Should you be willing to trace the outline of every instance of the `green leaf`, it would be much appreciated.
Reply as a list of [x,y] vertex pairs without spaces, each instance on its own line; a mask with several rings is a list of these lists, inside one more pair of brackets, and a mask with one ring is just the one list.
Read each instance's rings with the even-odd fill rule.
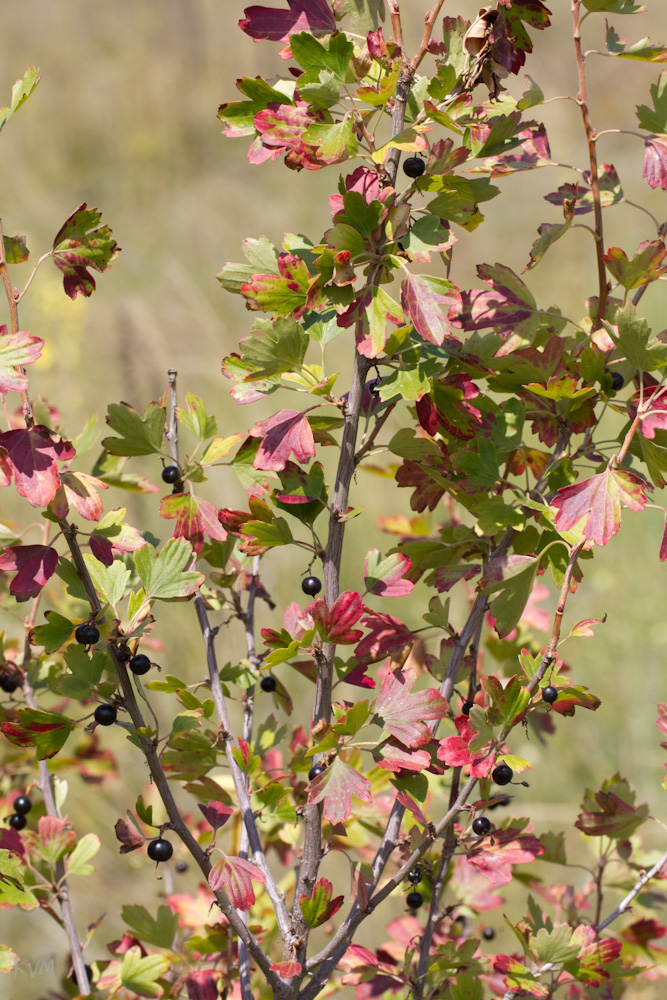
[[106,566],[90,553],[85,553],[83,557],[89,573],[98,594],[104,601],[115,607],[124,597],[132,573],[120,559],[115,559],[111,566]]
[[[136,807],[137,816],[146,824],[152,827],[153,823],[153,812],[152,805],[146,806],[141,795],[137,798]],[[150,685],[152,689],[165,690],[179,690],[180,687],[186,687],[182,683],[175,687],[170,684],[159,686],[159,682],[152,682]],[[170,680],[175,682],[176,678],[169,678]]]
[[663,134],[667,133],[667,72],[662,72],[656,84],[651,85],[650,91],[653,104],[653,109],[643,105],[637,107],[636,112],[640,128],[652,133]]
[[284,518],[276,518],[270,525],[262,521],[250,521],[245,523],[242,528],[242,534],[253,538],[259,545],[273,547],[288,544],[294,540],[288,523]]
[[530,260],[523,273],[532,269],[544,256],[550,247],[568,231],[572,224],[573,219],[569,219],[562,223],[558,224],[544,223],[538,227],[538,239],[535,240],[530,251]]
[[29,251],[26,244],[26,237],[22,235],[18,235],[14,237],[5,236],[3,239],[6,263],[11,264],[15,264],[25,262],[29,257]]
[[0,973],[12,972],[20,962],[19,956],[7,945],[0,945]]
[[490,606],[490,613],[496,619],[495,628],[501,638],[506,637],[517,624],[529,599],[539,564],[539,558],[526,555],[512,555],[489,562],[481,585],[485,593],[501,592]]
[[158,955],[148,955],[142,959],[139,947],[131,947],[124,955],[120,972],[122,985],[127,989],[146,997],[154,998],[163,996],[163,991],[156,981],[167,972],[170,966],[170,962],[166,957]]
[[147,406],[143,417],[128,403],[111,404],[108,409],[107,424],[120,436],[103,439],[102,444],[106,451],[115,456],[133,456],[153,454],[160,454],[163,450],[163,437],[165,428],[166,410],[154,402],[150,402]]
[[217,422],[215,417],[208,415],[203,401],[195,393],[187,392],[186,397],[187,411],[178,406],[177,411],[178,420],[185,426],[202,442],[213,436],[217,433]]
[[30,708],[23,708],[16,711],[16,721],[6,721],[1,724],[2,731],[9,741],[18,746],[25,747],[35,747],[37,752],[37,759],[41,760],[52,757],[61,749],[67,740],[74,726],[71,720],[57,713],[46,712]]
[[356,151],[356,141],[353,134],[354,122],[352,116],[344,118],[341,122],[330,124],[315,124],[306,129],[303,135],[304,141],[316,145],[319,157],[329,163],[337,161],[345,152],[350,144],[353,148],[352,152]]
[[482,683],[490,703],[487,715],[488,722],[493,726],[499,725],[513,727],[524,715],[530,702],[531,696],[527,688],[523,687],[518,677],[514,675],[504,688],[495,676],[483,678]]
[[107,225],[100,225],[101,213],[96,209],[88,209],[84,202],[67,219],[55,237],[51,254],[53,261],[64,276],[63,280],[65,293],[73,299],[79,294],[89,297],[95,289],[95,281],[88,269],[91,268],[99,272],[107,271],[111,262],[120,252],[111,231]]
[[626,306],[616,311],[615,322],[616,329],[604,322],[605,327],[619,350],[634,367],[642,371],[651,371],[657,369],[667,362],[667,345],[651,337],[651,330],[645,319],[638,316],[636,307],[629,302]]
[[36,627],[31,630],[29,638],[32,645],[44,647],[46,653],[50,654],[59,650],[71,637],[75,627],[71,621],[52,610],[47,610],[44,616],[47,620],[47,624]]
[[253,369],[253,377],[262,378],[296,370],[302,365],[309,342],[309,337],[298,322],[292,316],[270,319],[256,319],[250,336],[240,342],[242,361]]
[[92,874],[95,870],[94,866],[88,864],[89,860],[100,850],[100,839],[95,833],[90,833],[85,835],[77,842],[76,846],[68,858],[67,871],[67,875],[87,875]]
[[18,855],[6,849],[0,849],[0,881],[6,884],[13,884],[17,889],[22,889],[24,885],[23,863]]
[[140,905],[127,905],[122,908],[121,915],[123,920],[137,937],[144,942],[160,948],[171,948],[178,929],[178,914],[165,905],[159,905],[157,912],[157,917],[153,918],[145,907]]
[[71,644],[66,650],[64,656],[65,662],[70,672],[62,676],[58,683],[57,689],[60,694],[80,700],[91,697],[94,689],[101,679],[103,671],[106,667],[111,667],[112,663],[105,651],[101,650],[94,650],[90,653],[82,646],[78,644]]
[[0,107],[0,131],[33,92],[39,83],[42,76],[35,67],[29,66],[23,78],[16,81],[12,89],[11,102],[9,106]]
[[647,9],[641,4],[636,4],[630,0],[583,0],[583,4],[586,9],[592,12],[603,12],[614,13],[624,15],[642,12]]
[[205,579],[203,574],[185,568],[194,561],[192,546],[183,538],[171,538],[166,542],[158,556],[152,545],[146,545],[135,554],[135,564],[144,588],[146,599],[170,600],[192,596]]

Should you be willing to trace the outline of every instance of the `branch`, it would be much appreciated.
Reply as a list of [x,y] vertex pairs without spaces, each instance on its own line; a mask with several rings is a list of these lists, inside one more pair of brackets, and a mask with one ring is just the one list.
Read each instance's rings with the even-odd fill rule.
[[[9,276],[4,245],[4,238],[1,219],[0,221],[0,273],[4,286],[9,308],[12,334],[16,334],[19,330],[17,299]],[[34,415],[30,399],[27,390],[20,390],[24,418],[27,429],[34,425]],[[25,375],[25,367],[19,366],[21,372]]]
[[579,92],[578,97],[587,138],[590,167],[590,187],[594,206],[595,228],[595,244],[599,283],[598,302],[594,324],[594,329],[600,328],[606,310],[608,287],[606,269],[603,258],[604,252],[603,222],[595,138],[596,134],[591,122],[587,98],[585,67],[585,57],[582,51],[580,32],[580,15],[581,0],[572,0],[572,7],[574,43],[579,80]]
[[629,909],[631,903],[648,882],[660,873],[667,863],[667,850],[655,865],[647,872],[642,872],[631,890],[615,910],[610,914],[601,922],[595,926],[596,935],[598,934]]
[[435,22],[444,3],[444,0],[437,0],[432,10],[426,15],[424,32],[421,45],[417,54],[411,62],[411,67],[413,75],[427,53],[433,29]]

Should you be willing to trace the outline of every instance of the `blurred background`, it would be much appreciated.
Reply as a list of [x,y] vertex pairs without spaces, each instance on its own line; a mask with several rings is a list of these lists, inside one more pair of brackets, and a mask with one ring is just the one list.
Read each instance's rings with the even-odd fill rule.
[[[107,403],[125,400],[140,409],[164,391],[168,367],[178,368],[180,393],[196,392],[219,419],[220,434],[243,430],[275,410],[275,396],[264,405],[238,408],[230,398],[219,364],[252,326],[242,302],[222,290],[215,276],[227,260],[241,260],[240,240],[265,234],[279,245],[286,230],[318,239],[329,223],[328,194],[335,190],[338,170],[290,172],[279,162],[253,167],[247,161],[248,140],[223,140],[216,114],[219,103],[237,99],[236,77],[285,73],[276,44],[254,42],[236,28],[244,3],[231,0],[4,1],[0,42],[0,103],[8,103],[12,85],[30,63],[40,68],[43,82],[0,136],[0,214],[6,234],[25,233],[33,261],[50,247],[56,231],[82,201],[99,208],[123,251],[90,300],[68,300],[52,264],[41,269],[21,309],[21,325],[48,342],[42,359],[31,372],[32,390],[59,408],[68,434],[74,437],[94,410],[103,426]],[[563,650],[576,678],[604,700],[602,710],[559,721],[556,734],[545,747],[516,735],[513,750],[530,758],[534,766],[516,815],[530,815],[538,832],[571,825],[584,791],[621,770],[660,820],[667,819],[661,787],[665,758],[655,726],[656,700],[667,700],[664,566],[657,560],[663,519],[651,511],[639,519],[625,512],[622,533],[587,566],[584,583],[568,607],[566,629],[580,618],[610,616],[592,639],[571,641]],[[475,263],[500,261],[522,273],[539,223],[561,221],[561,213],[541,197],[576,176],[566,165],[588,166],[580,112],[572,101],[555,100],[534,112],[547,123],[553,159],[561,165],[496,181],[509,194],[483,206],[487,222],[472,234],[461,232],[452,277],[461,287],[475,284]],[[166,883],[157,882],[145,854],[120,857],[108,834],[145,785],[134,752],[116,731],[103,734],[121,761],[119,777],[93,792],[71,773],[68,809],[80,828],[97,830],[106,845],[96,858],[97,876],[79,881],[75,906],[80,928],[107,911],[100,939],[86,957],[103,957],[102,943],[118,932],[121,902],[142,903],[152,910]],[[590,234],[582,228],[561,241],[526,279],[541,306],[556,304],[576,321],[584,314],[584,300],[597,290]],[[660,66],[588,56],[590,105],[596,129],[636,127],[634,105],[650,102],[648,87],[658,79]],[[578,90],[568,2],[552,0],[554,27],[543,34],[530,28],[536,51],[525,67],[550,100]],[[348,553],[392,543],[373,528],[378,515],[409,512],[408,500],[383,480],[361,472],[351,502],[368,510],[349,526]],[[154,635],[164,645],[158,659],[167,672],[198,677],[202,669],[202,646],[187,604],[162,608]],[[661,221],[667,216],[667,196],[642,181],[643,143],[630,135],[608,135],[599,140],[599,160],[616,165],[628,199],[642,204]],[[0,935],[28,961],[56,956],[58,976],[65,967],[63,938],[45,914],[0,911]],[[640,241],[655,238],[655,224],[647,214],[624,204],[605,212],[607,246],[622,246],[630,257]],[[263,580],[279,607],[302,597],[299,583],[306,566],[302,557],[281,551],[263,561]],[[609,18],[622,38],[662,41],[667,31],[662,0],[648,0],[647,15]],[[106,506],[128,505],[131,522],[167,537],[154,498],[115,494]],[[218,506],[240,506],[245,500],[232,474],[224,470],[204,488]],[[56,986],[47,977],[11,979],[6,995],[13,1000],[35,1000]],[[415,50],[428,3],[412,0],[403,13],[408,44]],[[649,291],[641,304],[655,330],[664,328],[664,290],[660,284]],[[427,593],[418,586],[409,600],[386,609],[418,625]],[[595,16],[584,26],[584,48],[604,48],[604,17]],[[443,13],[476,17],[478,0],[450,0]],[[222,662],[243,656],[241,637],[228,628]],[[349,371],[342,336],[330,351],[329,370]],[[135,460],[130,467],[159,483],[160,463],[154,458]],[[664,849],[664,831],[652,823],[645,834],[651,848]],[[358,588],[360,564],[349,560],[345,585]],[[294,694],[302,689],[287,667],[282,677]],[[564,881],[562,872],[543,865],[544,879]],[[508,86],[517,97],[525,89],[523,79],[512,78]],[[574,837],[572,849],[584,858],[588,847]],[[627,996],[650,997],[651,993],[633,986]],[[194,889],[195,876],[185,873],[182,887]],[[15,271],[17,284],[28,275],[25,264]]]

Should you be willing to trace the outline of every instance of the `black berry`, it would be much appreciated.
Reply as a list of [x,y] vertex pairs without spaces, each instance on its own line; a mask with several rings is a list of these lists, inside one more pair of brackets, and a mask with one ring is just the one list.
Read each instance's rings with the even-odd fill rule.
[[505,785],[511,782],[513,777],[513,770],[508,764],[502,763],[494,768],[492,775],[492,780],[499,785]]
[[309,781],[313,781],[314,779],[325,771],[326,767],[320,764],[312,767],[308,773],[308,777]]
[[99,641],[100,635],[98,628],[91,624],[85,623],[78,626],[75,632],[75,638],[77,642],[83,645],[94,645]]
[[27,820],[25,816],[15,813],[10,816],[8,822],[11,827],[16,830],[20,830],[24,829],[27,824]]
[[99,725],[106,726],[113,725],[116,721],[117,713],[116,708],[109,704],[100,704],[95,710],[94,715],[95,720]]
[[187,863],[183,861],[179,861],[176,865],[176,871],[180,873],[185,873],[183,872],[187,871],[188,867]]
[[322,590],[322,584],[318,577],[312,576],[307,576],[302,582],[302,589],[305,594],[311,596],[315,596]]
[[20,686],[20,684],[18,680],[8,675],[3,675],[0,679],[0,687],[5,692],[10,694],[15,692]]
[[269,674],[261,679],[260,684],[261,689],[265,692],[271,692],[275,691],[277,686],[277,680]]
[[489,819],[483,815],[474,819],[472,826],[473,832],[478,836],[485,836],[491,829],[492,825]]
[[403,164],[403,171],[408,177],[412,179],[420,177],[425,172],[425,164],[424,160],[417,156],[413,156],[406,159]]
[[419,884],[422,880],[423,876],[423,870],[420,865],[416,865],[408,874],[408,879],[411,883],[415,885]]
[[620,372],[615,371],[610,373],[612,378],[612,388],[614,391],[618,391],[623,388],[624,384],[624,378]]
[[549,685],[544,687],[542,691],[542,697],[544,701],[551,705],[557,700],[558,696],[558,691],[553,685]]
[[175,465],[171,465],[163,468],[161,475],[164,482],[168,484],[174,484],[180,480],[181,476],[179,468]]
[[117,645],[115,649],[117,658],[124,663],[128,662],[132,657],[132,653],[130,649],[125,643]]
[[147,849],[148,857],[157,862],[164,862],[169,860],[173,853],[173,847],[170,842],[162,838],[158,838],[150,842]]
[[26,815],[32,810],[32,801],[25,795],[19,795],[14,801],[13,805],[15,813]]
[[[86,972],[87,978],[91,981],[93,974],[93,969],[88,964],[84,966]],[[76,984],[77,983],[75,970],[73,970],[69,977],[72,982]]]
[[131,658],[129,664],[130,668],[134,674],[141,675],[145,674],[151,669],[151,662],[148,656],[144,654],[138,654]]
[[483,930],[482,934],[484,939],[488,941],[493,940],[495,936],[495,931],[492,927],[487,926]]
[[423,902],[423,896],[420,892],[416,890],[412,890],[406,897],[406,902],[410,909],[416,909],[422,906]]
[[462,706],[461,711],[463,715],[469,716],[472,707],[474,703],[471,701],[465,701]]

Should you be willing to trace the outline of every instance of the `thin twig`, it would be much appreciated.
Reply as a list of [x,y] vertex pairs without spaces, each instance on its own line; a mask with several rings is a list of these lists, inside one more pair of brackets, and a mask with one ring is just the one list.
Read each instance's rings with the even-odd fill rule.
[[418,67],[427,53],[433,29],[435,22],[444,3],[444,0],[437,0],[431,11],[426,15],[424,32],[420,48],[411,63],[412,72],[415,73]]
[[642,872],[631,890],[615,910],[606,917],[603,921],[596,925],[595,929],[598,934],[629,909],[631,903],[641,891],[652,879],[658,875],[667,864],[667,850],[655,865],[647,872]]
[[[8,271],[4,242],[3,226],[0,219],[0,273],[4,286],[9,309],[12,334],[19,332],[18,309],[17,301]],[[34,425],[34,414],[27,390],[20,390],[24,420],[28,429]],[[25,368],[20,366],[20,370],[25,376]]]

